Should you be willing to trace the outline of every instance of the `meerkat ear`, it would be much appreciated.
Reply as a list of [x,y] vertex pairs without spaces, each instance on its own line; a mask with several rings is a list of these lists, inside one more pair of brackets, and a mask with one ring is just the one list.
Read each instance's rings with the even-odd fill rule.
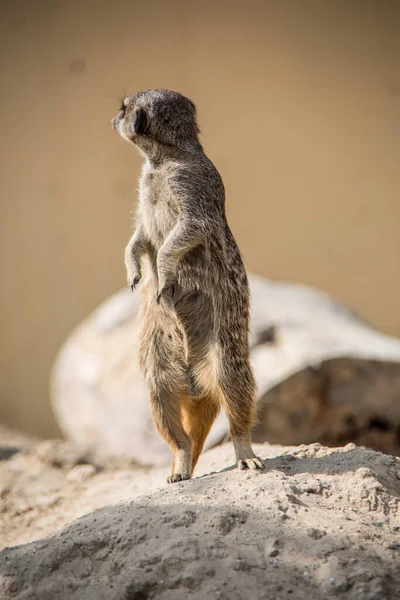
[[147,113],[144,108],[139,108],[135,111],[134,126],[134,130],[136,134],[142,135],[146,133],[148,129],[149,125],[149,118]]

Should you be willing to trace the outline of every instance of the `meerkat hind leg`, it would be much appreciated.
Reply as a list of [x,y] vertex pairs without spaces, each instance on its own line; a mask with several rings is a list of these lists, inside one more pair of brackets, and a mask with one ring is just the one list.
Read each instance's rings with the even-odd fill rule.
[[174,396],[165,390],[164,393],[158,391],[154,393],[150,393],[150,397],[152,406],[153,419],[159,432],[168,444],[174,455],[171,475],[167,479],[168,483],[173,483],[191,478],[192,443],[184,429],[181,421],[180,406],[180,399],[179,395]]
[[181,403],[182,419],[184,428],[192,442],[191,472],[193,472],[204,445],[206,438],[215,419],[219,412],[220,408],[218,402],[210,396],[206,396],[202,398],[197,398],[183,397]]
[[254,419],[254,400],[247,390],[243,390],[243,383],[247,378],[244,377],[241,382],[237,381],[233,377],[229,385],[221,385],[221,393],[222,401],[229,419],[231,435],[236,455],[236,462],[239,469],[243,470],[247,469],[260,470],[264,468],[264,464],[260,458],[256,456],[251,447],[251,430]]

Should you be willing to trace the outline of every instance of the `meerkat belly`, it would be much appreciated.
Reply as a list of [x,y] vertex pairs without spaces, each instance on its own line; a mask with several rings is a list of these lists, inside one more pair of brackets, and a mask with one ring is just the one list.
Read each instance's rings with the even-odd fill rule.
[[150,170],[147,166],[143,173],[140,188],[140,211],[142,218],[143,226],[148,237],[157,252],[178,221],[179,215],[179,209],[178,204],[165,180],[165,174],[159,173]]
[[176,224],[179,216],[177,208],[173,203],[167,199],[160,199],[156,201],[149,200],[146,204],[145,209],[143,212],[143,224],[147,235],[157,251],[163,243]]

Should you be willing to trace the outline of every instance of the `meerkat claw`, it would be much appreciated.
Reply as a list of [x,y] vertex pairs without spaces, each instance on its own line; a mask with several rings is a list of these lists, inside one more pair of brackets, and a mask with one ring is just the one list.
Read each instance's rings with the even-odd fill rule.
[[138,285],[140,277],[139,279],[139,276],[135,276],[133,282],[133,286],[135,289],[137,285]]
[[158,292],[156,299],[158,305],[160,304],[161,298],[162,296],[167,297],[171,299],[173,299],[175,295],[175,288],[174,284],[170,284],[163,287],[160,292]]
[[242,459],[238,461],[238,468],[241,470],[245,470],[249,469],[254,470],[263,470],[264,468],[264,464],[260,458],[256,457],[251,457],[253,458],[246,459]]
[[169,483],[173,483],[181,481],[190,479],[190,475],[188,474],[173,474],[167,478],[167,482]]
[[133,292],[139,282],[139,277],[137,276],[135,276],[131,282],[130,285],[131,291]]

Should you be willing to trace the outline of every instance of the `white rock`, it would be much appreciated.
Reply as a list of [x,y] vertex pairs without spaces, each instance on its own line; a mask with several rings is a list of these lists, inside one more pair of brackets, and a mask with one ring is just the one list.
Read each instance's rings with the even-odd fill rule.
[[[138,367],[139,322],[137,318],[139,297],[128,290],[122,290],[111,297],[74,330],[61,349],[54,366],[51,379],[52,404],[58,423],[66,436],[81,445],[102,454],[131,456],[143,464],[162,464],[170,461],[170,452],[153,425],[145,382]],[[311,365],[317,365],[324,360],[341,356],[400,361],[400,341],[381,334],[323,293],[302,285],[267,281],[261,277],[250,275],[252,301],[252,324],[251,333],[252,357],[260,397],[283,380]],[[209,448],[221,441],[228,431],[228,421],[223,412],[214,424],[204,448]],[[277,333],[273,343],[256,344],[271,327]]]

